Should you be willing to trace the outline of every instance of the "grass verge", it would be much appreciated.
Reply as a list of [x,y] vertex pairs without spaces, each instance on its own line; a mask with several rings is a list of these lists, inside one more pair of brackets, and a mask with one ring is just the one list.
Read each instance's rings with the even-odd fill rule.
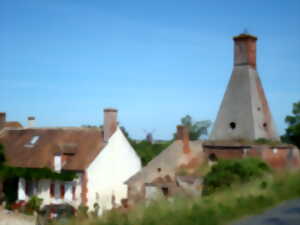
[[262,212],[266,209],[274,206],[282,201],[300,197],[300,172],[284,173],[266,176],[244,184],[237,184],[208,196],[197,199],[189,199],[178,196],[171,200],[162,200],[152,203],[147,206],[136,207],[127,213],[123,213],[116,210],[111,211],[99,218],[93,218],[81,220],[77,218],[71,221],[68,225],[184,225],[225,225],[236,219],[240,218],[244,216],[257,214]]

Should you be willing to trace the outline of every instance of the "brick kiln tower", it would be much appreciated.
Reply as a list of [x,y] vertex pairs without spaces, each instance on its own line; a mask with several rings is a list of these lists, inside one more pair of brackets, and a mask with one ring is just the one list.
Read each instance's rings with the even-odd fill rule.
[[256,67],[256,45],[257,37],[247,34],[241,34],[234,37],[234,66],[232,74],[214,125],[210,137],[211,140],[232,140],[239,139],[254,140],[259,138],[274,139],[279,139],[276,130],[260,79]]

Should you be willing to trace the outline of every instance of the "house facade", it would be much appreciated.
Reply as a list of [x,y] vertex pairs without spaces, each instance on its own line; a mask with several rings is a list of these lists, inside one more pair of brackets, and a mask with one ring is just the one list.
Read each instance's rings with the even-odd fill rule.
[[96,204],[101,211],[121,204],[122,199],[127,199],[127,185],[123,183],[131,176],[141,169],[141,163],[140,159],[124,135],[117,122],[117,110],[113,109],[104,109],[104,121],[103,128],[36,128],[32,127],[22,128],[10,128],[2,129],[0,136],[0,141],[4,146],[5,155],[7,160],[7,165],[22,168],[49,168],[58,173],[65,171],[73,171],[77,177],[70,181],[44,179],[38,180],[29,180],[21,177],[16,181],[17,195],[17,201],[26,201],[32,196],[36,196],[43,199],[43,204],[66,202],[76,207],[80,205],[85,205],[92,211]]
[[[190,173],[194,173],[195,170],[206,161],[202,145],[202,141],[199,140],[190,142],[187,128],[182,126],[177,126],[176,140],[172,143],[169,146],[153,159],[144,167],[129,179],[125,182],[128,184],[128,196],[129,204],[133,205],[140,201],[151,199],[162,196],[168,197],[174,195],[179,192],[191,195],[200,194],[202,189],[202,181],[200,177],[188,175]],[[188,174],[180,175],[181,171]]]

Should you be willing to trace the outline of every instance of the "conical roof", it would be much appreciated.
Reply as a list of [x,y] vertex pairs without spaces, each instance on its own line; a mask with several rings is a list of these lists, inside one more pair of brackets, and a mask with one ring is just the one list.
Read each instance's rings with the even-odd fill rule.
[[256,37],[251,35],[242,35],[244,34],[234,37],[235,46],[234,67],[231,77],[215,122],[210,137],[211,140],[230,140],[239,139],[254,140],[259,138],[272,139],[279,139],[276,130],[267,101],[265,95],[258,73],[256,70]]

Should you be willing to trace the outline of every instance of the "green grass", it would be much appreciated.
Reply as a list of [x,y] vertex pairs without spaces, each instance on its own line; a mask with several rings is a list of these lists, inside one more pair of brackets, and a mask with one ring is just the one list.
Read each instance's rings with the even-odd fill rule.
[[189,199],[179,196],[171,200],[162,200],[152,203],[147,206],[137,206],[127,213],[121,212],[114,210],[106,213],[101,218],[93,218],[81,220],[77,218],[69,222],[69,224],[76,225],[184,225],[225,225],[236,219],[249,215],[257,214],[285,200],[300,197],[300,172],[288,173],[286,172],[281,174],[269,175],[244,184],[236,184],[231,187],[202,198],[196,199]]

